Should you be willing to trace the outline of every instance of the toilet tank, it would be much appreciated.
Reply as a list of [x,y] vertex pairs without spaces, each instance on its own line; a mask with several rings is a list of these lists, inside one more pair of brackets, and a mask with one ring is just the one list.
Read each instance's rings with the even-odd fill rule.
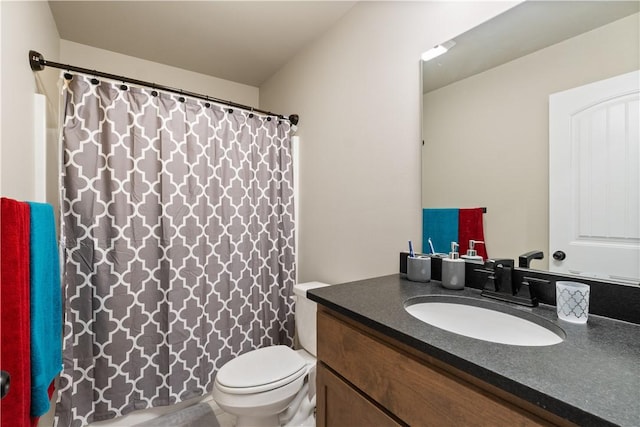
[[295,325],[297,337],[301,347],[316,358],[316,318],[317,304],[307,298],[306,294],[308,290],[320,287],[329,286],[328,284],[319,282],[308,282],[294,285],[295,303],[294,314],[295,312]]

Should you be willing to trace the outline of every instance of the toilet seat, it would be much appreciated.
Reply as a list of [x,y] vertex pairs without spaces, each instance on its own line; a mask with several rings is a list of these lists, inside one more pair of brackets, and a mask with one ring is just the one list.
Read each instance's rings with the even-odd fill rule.
[[250,351],[230,361],[221,368],[216,377],[215,382],[218,389],[226,393],[238,395],[258,393],[276,389],[291,383],[307,373],[308,365],[303,357],[287,346],[272,346]]

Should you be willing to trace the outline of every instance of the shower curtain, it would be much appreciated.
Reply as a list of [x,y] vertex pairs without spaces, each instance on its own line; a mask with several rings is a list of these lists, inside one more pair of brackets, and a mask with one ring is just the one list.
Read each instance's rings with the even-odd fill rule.
[[134,410],[170,404],[211,392],[215,371],[236,355],[262,346],[293,343],[293,305],[291,297],[295,276],[294,251],[293,177],[289,122],[167,93],[74,75],[65,85],[62,167],[61,236],[64,255],[63,287],[65,312],[62,374],[56,413],[56,426],[77,426],[120,416]]

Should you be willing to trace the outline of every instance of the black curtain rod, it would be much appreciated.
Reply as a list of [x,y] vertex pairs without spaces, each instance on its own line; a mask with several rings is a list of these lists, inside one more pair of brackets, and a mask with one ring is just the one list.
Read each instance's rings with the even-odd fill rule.
[[277,117],[289,120],[292,125],[297,125],[299,121],[299,117],[296,113],[287,117],[267,111],[236,103],[231,101],[223,100],[208,96],[178,89],[153,83],[122,76],[97,71],[65,64],[45,60],[43,56],[37,51],[29,50],[29,60],[30,66],[33,71],[41,71],[46,67],[50,67],[83,73],[89,75],[120,81],[182,95],[201,99],[232,107],[238,108],[249,111]]

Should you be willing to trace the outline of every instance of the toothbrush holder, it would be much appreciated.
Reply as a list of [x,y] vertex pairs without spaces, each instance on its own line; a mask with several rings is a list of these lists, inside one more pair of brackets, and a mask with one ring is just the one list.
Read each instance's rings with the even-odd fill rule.
[[579,282],[565,281],[556,281],[556,305],[558,319],[573,323],[586,323],[588,319],[589,307],[590,286]]
[[418,257],[407,257],[407,278],[412,281],[419,282],[429,282],[431,279],[431,257],[420,256]]

